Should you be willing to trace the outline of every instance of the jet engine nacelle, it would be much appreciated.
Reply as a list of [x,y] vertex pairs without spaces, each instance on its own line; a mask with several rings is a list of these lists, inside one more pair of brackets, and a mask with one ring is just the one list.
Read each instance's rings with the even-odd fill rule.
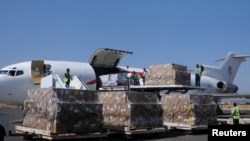
[[223,93],[223,92],[232,93],[236,93],[238,90],[238,86],[234,85],[235,84],[230,84],[223,81],[219,81],[216,86],[217,86],[217,89]]

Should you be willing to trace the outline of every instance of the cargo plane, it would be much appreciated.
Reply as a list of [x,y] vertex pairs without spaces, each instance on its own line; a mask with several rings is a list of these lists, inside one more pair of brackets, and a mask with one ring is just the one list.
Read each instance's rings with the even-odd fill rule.
[[[63,81],[63,76],[66,69],[69,68],[72,76],[71,88],[94,90],[99,90],[102,86],[101,76],[109,74],[129,74],[133,71],[137,71],[141,77],[144,69],[136,68],[131,68],[119,66],[118,65],[121,58],[128,54],[132,54],[132,52],[113,49],[105,48],[100,48],[93,53],[88,63],[67,61],[32,60],[32,61],[21,62],[3,67],[0,71],[0,102],[10,104],[22,106],[24,101],[26,98],[28,89],[51,87],[56,87],[65,88]],[[238,55],[232,52],[229,52],[226,58],[221,60],[223,61],[222,65],[218,67],[203,65],[204,69],[201,79],[201,87],[194,86],[194,74],[191,73],[191,85],[186,86],[184,85],[175,85],[153,86],[143,85],[145,86],[131,86],[129,90],[146,90],[153,91],[157,90],[161,91],[170,90],[187,90],[198,91],[202,90],[208,93],[220,94],[223,93],[236,93],[238,89],[238,85],[232,84],[241,63],[245,61],[245,58],[250,57],[245,55]]]

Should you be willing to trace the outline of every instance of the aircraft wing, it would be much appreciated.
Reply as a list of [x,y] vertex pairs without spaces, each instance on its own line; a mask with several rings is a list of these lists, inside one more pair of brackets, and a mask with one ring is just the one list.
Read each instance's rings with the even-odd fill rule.
[[135,91],[143,91],[152,92],[166,90],[167,92],[165,93],[169,93],[173,91],[179,91],[183,93],[185,93],[189,90],[199,89],[200,90],[205,90],[205,88],[195,86],[185,85],[149,85],[139,86],[131,85],[130,88],[130,90]]
[[89,61],[90,64],[94,69],[97,75],[102,75],[106,74],[115,73],[119,72],[120,70],[117,66],[119,63],[122,57],[123,57],[128,54],[132,54],[132,52],[119,50],[106,48],[101,48],[97,50],[96,50],[92,55]]

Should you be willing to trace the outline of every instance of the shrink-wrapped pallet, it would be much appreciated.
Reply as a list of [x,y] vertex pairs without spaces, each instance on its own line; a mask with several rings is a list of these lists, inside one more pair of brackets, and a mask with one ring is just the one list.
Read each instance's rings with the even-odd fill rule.
[[155,65],[151,65],[146,75],[146,80],[145,84],[148,85],[190,85],[191,83],[190,79],[190,74],[187,70],[187,67],[183,65],[173,64],[159,64]]
[[164,125],[180,125],[185,126],[198,126],[203,125],[207,126],[209,124],[215,124],[217,121],[217,106],[213,101],[213,99],[211,95],[207,95],[187,94],[180,94],[173,93],[173,94],[164,95],[161,99],[162,103],[163,115],[163,121]]
[[24,103],[24,115],[23,126],[33,128],[44,130],[48,130],[54,133],[70,133],[83,132],[88,133],[93,132],[97,132],[102,130],[102,124],[103,120],[102,113],[102,104],[98,103],[98,96],[95,91],[83,90],[64,89],[52,88],[40,88],[38,89],[30,89],[28,92],[28,96]]
[[162,126],[162,113],[161,104],[159,104],[158,96],[154,93],[145,92],[121,91],[110,91],[108,92],[99,92],[99,99],[102,104],[103,102],[103,110],[104,126],[108,127],[109,128],[115,128],[119,130],[123,130],[124,128],[125,127],[129,129],[130,129],[152,128]]

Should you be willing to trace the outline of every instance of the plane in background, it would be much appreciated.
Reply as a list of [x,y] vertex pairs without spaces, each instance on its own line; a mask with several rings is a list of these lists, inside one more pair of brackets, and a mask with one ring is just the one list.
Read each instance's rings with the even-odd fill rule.
[[[125,51],[105,48],[102,48],[95,51],[91,57],[89,63],[78,62],[62,61],[36,60],[13,64],[5,67],[0,70],[0,102],[15,105],[22,105],[27,96],[27,89],[39,88],[54,87],[65,88],[63,81],[63,76],[67,68],[70,68],[72,79],[70,86],[72,88],[94,90],[99,90],[102,84],[101,76],[112,74],[125,74],[125,76],[133,71],[137,71],[141,77],[142,75],[143,69],[137,68],[130,68],[118,66],[120,59],[128,54],[132,54],[132,52]],[[245,58],[250,56],[243,56],[230,52],[220,67],[215,67],[204,65],[204,70],[201,79],[201,87],[194,86],[194,78],[192,73],[191,76],[191,86],[180,85],[148,86],[147,85],[141,86],[131,86],[130,89],[135,90],[143,89],[148,90],[184,90],[198,90],[202,89],[209,93],[237,93],[238,87],[232,83],[239,67],[241,62],[245,61]]]

